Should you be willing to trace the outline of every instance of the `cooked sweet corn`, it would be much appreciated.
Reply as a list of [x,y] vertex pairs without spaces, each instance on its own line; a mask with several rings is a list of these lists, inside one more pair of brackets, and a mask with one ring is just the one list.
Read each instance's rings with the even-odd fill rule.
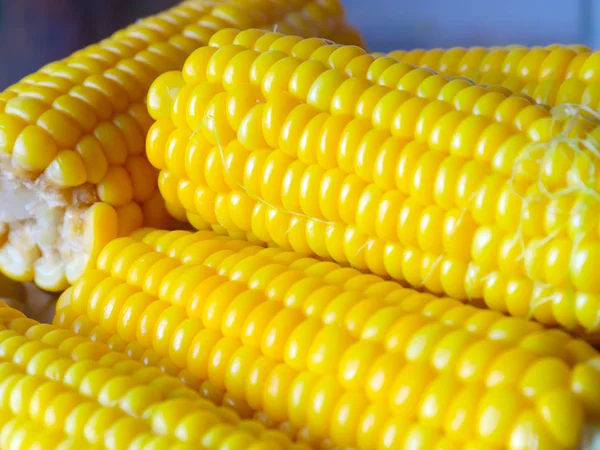
[[146,111],[145,98],[152,81],[161,73],[180,68],[188,55],[199,46],[205,44],[215,31],[229,26],[277,28],[286,32],[321,36],[351,42],[361,42],[356,32],[344,23],[343,11],[337,0],[302,0],[291,3],[274,0],[235,0],[218,2],[209,0],[189,0],[163,13],[144,19],[97,44],[88,47],[63,60],[50,64],[0,93],[0,184],[0,271],[18,281],[33,281],[46,290],[59,291],[78,278],[103,245],[118,235],[126,235],[143,225],[167,227],[169,218],[157,186],[157,171],[149,164],[144,152],[145,137],[153,121]]
[[485,85],[499,85],[509,88],[514,92],[526,94],[539,103],[554,106],[560,104],[581,104],[600,111],[600,78],[598,67],[600,52],[592,52],[588,47],[580,45],[570,45],[566,46],[554,44],[546,47],[531,47],[513,46],[502,48],[480,48],[482,47],[400,51],[395,51],[388,54],[392,58],[421,67],[428,68],[447,76],[458,76],[467,77]]
[[0,301],[0,449],[38,448],[43,449],[170,449],[277,450],[306,448],[289,440],[282,432],[267,429],[256,420],[242,420],[230,410],[216,406],[185,385],[155,368],[146,367],[99,342],[95,342],[49,325],[38,324]]
[[96,270],[89,272],[60,298],[54,324],[100,341],[150,366],[158,366],[200,390],[214,389],[217,398],[227,395],[232,401],[246,404],[268,423],[289,423],[298,438],[313,446],[366,449],[439,448],[577,449],[586,426],[600,418],[600,356],[590,345],[557,330],[545,330],[541,325],[408,289],[373,275],[275,248],[267,248],[211,232],[141,230],[130,237],[118,239],[107,245],[98,257]]
[[229,29],[214,35],[209,44],[190,55],[181,73],[171,72],[158,78],[151,89],[157,96],[149,111],[158,119],[148,135],[147,152],[150,162],[160,170],[159,187],[171,210],[200,230],[218,226],[239,236],[331,260],[440,294],[487,305],[492,309],[587,334],[590,339],[600,330],[600,277],[595,276],[600,259],[600,201],[598,144],[600,137],[599,123],[567,108],[550,111],[544,106],[460,79],[450,79],[387,57],[374,58],[358,47],[334,45],[321,39],[303,39],[252,30],[233,33]]

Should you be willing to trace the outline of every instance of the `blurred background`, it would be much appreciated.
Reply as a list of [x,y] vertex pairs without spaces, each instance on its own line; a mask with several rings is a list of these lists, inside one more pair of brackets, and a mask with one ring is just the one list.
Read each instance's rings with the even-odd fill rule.
[[[582,43],[600,49],[600,0],[342,0],[346,7],[350,21],[360,28],[371,50],[383,51],[401,48],[426,48],[458,46],[522,44],[527,45],[543,45],[553,43]],[[97,41],[142,16],[150,14],[175,4],[178,0],[0,0],[0,90],[4,88],[48,62],[61,58],[84,46]]]

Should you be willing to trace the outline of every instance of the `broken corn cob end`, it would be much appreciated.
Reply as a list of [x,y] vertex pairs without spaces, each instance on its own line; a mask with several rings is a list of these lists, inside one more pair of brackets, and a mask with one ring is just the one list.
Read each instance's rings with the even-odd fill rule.
[[51,291],[61,291],[77,279],[96,255],[96,250],[117,236],[124,236],[140,226],[168,227],[171,215],[180,220],[186,220],[185,211],[171,203],[165,205],[158,188],[158,172],[144,155],[145,138],[153,122],[147,111],[145,98],[152,81],[162,73],[181,68],[188,55],[206,43],[216,31],[230,27],[277,29],[284,33],[307,35],[317,34],[346,43],[362,43],[360,35],[345,20],[343,8],[337,0],[282,2],[271,0],[251,0],[224,2],[194,0],[183,2],[159,14],[142,19],[98,43],[85,48],[62,60],[49,64],[0,93],[0,204],[0,271],[14,280],[35,282],[39,287]]
[[[50,208],[44,212],[39,212],[37,217],[11,223],[8,231],[3,237],[4,241],[0,249],[0,269],[5,276],[21,282],[34,281],[39,287],[48,291],[60,291],[79,278],[87,269],[102,247],[118,236],[119,222],[117,211],[111,206],[103,203],[97,203],[87,208]],[[45,223],[43,214],[56,218],[59,223]],[[62,224],[59,216],[63,216]]]

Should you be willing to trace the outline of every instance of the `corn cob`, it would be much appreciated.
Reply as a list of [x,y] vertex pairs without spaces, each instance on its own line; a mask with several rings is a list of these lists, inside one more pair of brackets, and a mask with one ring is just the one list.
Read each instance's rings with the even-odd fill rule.
[[240,449],[267,450],[300,449],[305,447],[294,444],[281,432],[266,429],[256,421],[242,420],[229,410],[215,406],[175,379],[164,374],[156,368],[148,368],[131,360],[121,353],[112,351],[104,344],[80,337],[71,332],[25,318],[23,314],[0,302],[0,449],[28,448],[55,449],[107,448],[112,449]]
[[158,118],[147,139],[148,160],[161,171],[158,185],[167,203],[185,212],[190,223],[200,230],[215,226],[248,238],[332,260],[438,294],[444,294],[510,314],[592,335],[600,330],[600,278],[594,275],[600,256],[600,192],[595,174],[600,170],[596,147],[600,136],[597,121],[546,107],[459,79],[449,79],[389,58],[373,58],[358,47],[333,45],[322,40],[281,37],[274,33],[245,31],[233,36],[229,30],[215,34],[209,46],[198,50],[185,63],[182,75],[171,73],[157,79],[150,91],[171,92],[152,104],[149,111]]
[[237,402],[246,403],[269,423],[289,422],[299,438],[314,446],[352,448],[446,448],[577,449],[586,424],[592,425],[600,416],[600,356],[590,345],[557,330],[544,330],[541,325],[408,289],[373,275],[275,248],[267,248],[207,231],[200,232],[143,230],[127,238],[117,239],[106,246],[97,260],[97,266],[60,297],[54,324],[107,343],[127,355],[182,378],[205,380]]
[[199,46],[205,44],[214,31],[231,26],[262,26],[305,35],[315,34],[352,42],[361,41],[355,31],[344,24],[342,7],[334,0],[302,0],[290,3],[277,0],[235,0],[229,1],[189,0],[161,14],[140,21],[96,45],[90,46],[27,77],[0,94],[0,197],[3,207],[0,216],[0,271],[18,281],[35,281],[41,288],[59,292],[79,276],[104,243],[119,235],[126,235],[142,225],[167,226],[168,215],[157,187],[157,173],[144,156],[145,135],[153,122],[145,107],[145,96],[152,81],[161,73],[180,68],[188,55]]
[[560,104],[581,104],[596,110],[600,110],[600,73],[597,66],[600,61],[600,52],[592,52],[588,47],[580,45],[563,46],[554,44],[546,47],[531,47],[513,46],[502,48],[461,48],[401,51],[395,51],[388,54],[392,58],[421,67],[428,68],[447,76],[463,76],[485,85],[502,85],[517,93],[527,94],[538,103],[554,106]]

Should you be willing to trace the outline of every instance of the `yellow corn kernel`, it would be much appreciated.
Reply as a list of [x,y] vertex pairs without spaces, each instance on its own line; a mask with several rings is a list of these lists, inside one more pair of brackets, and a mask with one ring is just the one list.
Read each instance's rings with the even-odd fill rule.
[[83,159],[81,157],[78,153],[72,150],[62,150],[57,155],[53,162],[46,168],[46,174],[52,182],[67,187],[75,187],[83,184],[86,180],[86,170]]
[[[34,282],[46,289],[61,291],[84,270],[88,261],[98,256],[87,245],[102,239],[102,246],[120,233],[127,234],[141,224],[168,227],[172,217],[184,222],[188,215],[177,199],[177,183],[170,183],[165,205],[158,184],[158,171],[151,166],[175,170],[178,176],[185,176],[181,150],[190,133],[204,135],[214,146],[226,145],[233,136],[228,128],[229,95],[219,86],[220,97],[213,102],[213,91],[195,85],[201,80],[221,78],[225,66],[214,65],[215,74],[197,74],[193,66],[209,55],[195,50],[206,44],[215,32],[233,26],[273,28],[279,26],[293,33],[309,36],[314,35],[354,44],[361,39],[346,22],[343,11],[337,0],[314,4],[303,0],[293,7],[283,3],[245,0],[222,4],[201,0],[189,0],[123,29],[99,43],[85,48],[62,60],[47,65],[0,94],[0,152],[5,156],[0,183],[0,199],[6,207],[0,217],[0,223],[5,229],[0,247],[0,271],[15,279]],[[237,186],[227,177],[218,177],[221,155],[216,151],[212,153],[214,186]],[[119,223],[107,223],[101,230],[89,229],[97,221],[88,219],[96,214],[91,208],[98,203],[106,203],[100,208],[108,218]],[[208,228],[211,224],[197,211],[189,214],[189,218],[198,227]],[[162,153],[162,140],[179,150],[166,161]],[[188,127],[188,134],[177,140],[170,137],[175,128]],[[191,207],[190,194],[197,191],[194,187],[186,192],[186,207]],[[270,89],[277,88],[287,80],[280,76]],[[145,152],[146,140],[156,149]],[[234,117],[243,114],[233,106]]]
[[[525,425],[514,421],[517,416],[534,417],[540,425],[532,432],[551,446],[575,449],[586,425],[598,419],[598,399],[592,396],[600,374],[594,366],[598,353],[582,342],[533,323],[465,305],[456,300],[420,293],[379,277],[274,248],[268,248],[207,231],[193,232],[146,229],[111,242],[100,254],[96,266],[61,296],[55,325],[124,349],[129,357],[159,371],[166,371],[199,390],[202,396],[242,411],[252,410],[268,423],[283,423],[302,431],[302,440],[357,447],[374,442],[384,448],[421,445],[445,438],[452,449],[478,442],[482,447],[509,446]],[[573,414],[569,419],[561,410],[561,398]]]
[[[51,164],[58,152],[58,147],[50,135],[43,129],[32,126],[27,126],[19,135],[16,141],[12,152],[12,156],[17,164],[24,170],[38,173],[42,171]],[[38,150],[43,148],[43,152]]]
[[[101,342],[78,338],[74,333],[28,319],[21,313],[2,304],[0,308],[0,346],[4,349],[0,365],[0,389],[4,400],[1,407],[0,445],[4,448],[20,448],[24,445],[45,448],[135,448],[139,445],[147,449],[154,441],[159,448],[197,448],[216,438],[227,448],[305,448],[294,443],[280,431],[267,429],[254,420],[242,420],[230,409],[216,406],[175,378],[166,375],[159,370],[152,370],[120,353],[112,350]],[[70,348],[63,343],[74,341]]]
[[98,189],[98,194],[100,200],[109,204],[119,206],[133,199],[133,188],[130,176],[126,170],[122,167],[117,166],[115,167],[110,167],[106,175],[99,184]]
[[[259,31],[237,44],[231,30],[222,30],[189,61],[195,76],[210,80],[210,89],[203,89],[201,115],[193,118],[200,125],[203,139],[191,138],[188,128],[175,125],[177,113],[165,119],[146,140],[150,162],[161,171],[161,190],[179,219],[189,213],[202,230],[209,225],[223,227],[230,233],[252,234],[263,242],[332,260],[440,294],[444,293],[503,312],[563,327],[593,338],[600,329],[600,311],[590,312],[594,303],[574,300],[600,294],[600,283],[591,275],[598,259],[598,183],[589,175],[600,169],[596,155],[598,123],[566,108],[552,111],[523,96],[513,96],[505,89],[490,88],[459,78],[448,80],[433,72],[385,57],[372,59],[369,68],[356,77],[348,74],[343,66],[365,56],[359,49],[313,40],[299,41],[276,33]],[[509,52],[491,51],[485,65],[508,73],[516,67],[529,75],[539,69],[552,50],[515,48]],[[580,79],[563,81],[560,91],[579,91]],[[460,50],[444,60],[444,67],[459,67]],[[576,122],[569,134],[582,141],[565,143],[561,132]],[[255,87],[243,108],[238,90]],[[441,52],[428,52],[427,65],[437,66]],[[560,199],[566,204],[558,210],[549,207]],[[304,41],[309,51],[293,53]],[[195,110],[193,96],[188,97],[188,110]],[[168,76],[154,83],[162,90]],[[238,72],[241,81],[239,87],[231,84]],[[272,95],[271,83],[278,84],[277,95]],[[552,215],[565,216],[559,223]]]
[[[171,71],[160,76],[164,84],[155,83],[149,91],[147,101],[149,113],[153,119],[158,120],[162,118],[170,117],[171,113],[171,106],[184,82],[180,72],[176,71]],[[162,88],[163,92],[158,88]]]
[[7,101],[4,113],[19,118],[32,125],[34,125],[42,114],[48,110],[48,105],[39,99],[31,97],[26,97],[16,96]]
[[1,144],[0,149],[3,153],[12,154],[14,146],[21,133],[26,126],[25,122],[18,118],[13,116],[2,114],[0,117],[0,142]]

